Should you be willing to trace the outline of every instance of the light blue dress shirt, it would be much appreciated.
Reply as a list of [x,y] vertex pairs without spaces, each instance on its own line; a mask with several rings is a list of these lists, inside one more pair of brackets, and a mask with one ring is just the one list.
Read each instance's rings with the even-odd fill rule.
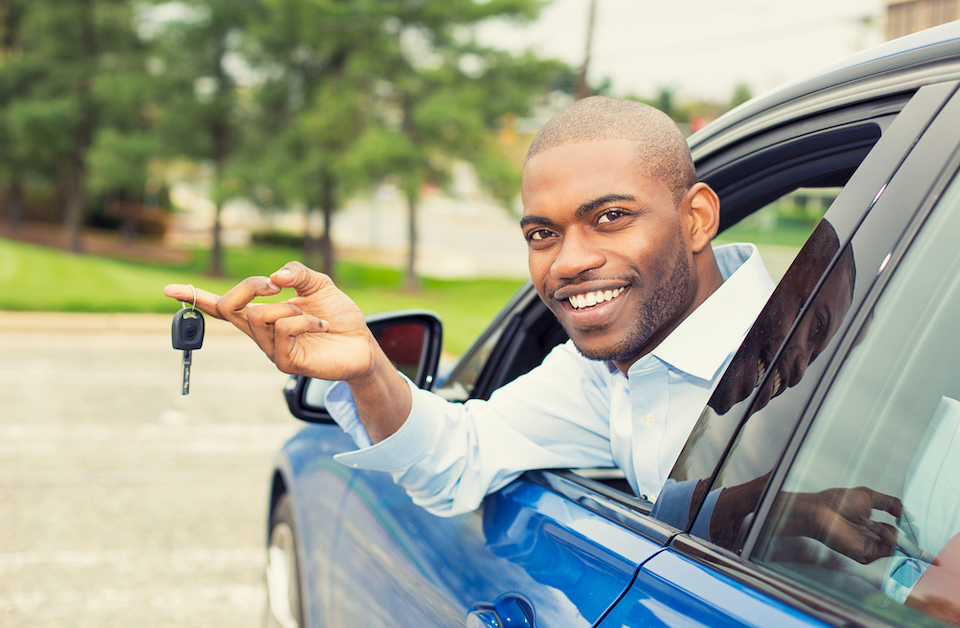
[[334,456],[346,466],[389,472],[418,504],[439,515],[449,516],[475,510],[486,494],[498,490],[526,470],[552,468],[620,467],[636,493],[655,500],[722,372],[774,288],[755,246],[739,243],[714,248],[724,283],[653,351],[633,364],[626,376],[609,363],[583,358],[570,341],[555,348],[540,366],[494,392],[489,401],[449,402],[412,384],[413,410],[399,431],[373,446],[357,415],[348,385],[337,383],[326,395],[327,409],[342,428],[352,436],[361,449]]

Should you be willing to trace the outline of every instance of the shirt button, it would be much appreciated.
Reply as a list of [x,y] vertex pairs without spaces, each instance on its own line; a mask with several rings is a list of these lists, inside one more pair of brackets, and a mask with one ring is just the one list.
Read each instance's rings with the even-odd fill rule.
[[644,418],[645,423],[648,425],[652,425],[657,421],[652,413],[648,413]]

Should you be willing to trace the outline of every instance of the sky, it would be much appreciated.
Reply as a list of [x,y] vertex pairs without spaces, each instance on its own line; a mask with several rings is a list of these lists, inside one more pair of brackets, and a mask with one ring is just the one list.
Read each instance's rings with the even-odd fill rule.
[[[737,84],[746,83],[755,96],[883,41],[885,2],[876,0],[598,0],[588,81],[595,86],[608,76],[612,81],[611,95],[654,97],[661,87],[671,88],[679,98],[729,101]],[[518,25],[502,21],[483,27],[480,32],[481,40],[515,52],[530,48],[545,56],[559,58],[579,68],[584,58],[590,0],[552,0],[534,24]]]

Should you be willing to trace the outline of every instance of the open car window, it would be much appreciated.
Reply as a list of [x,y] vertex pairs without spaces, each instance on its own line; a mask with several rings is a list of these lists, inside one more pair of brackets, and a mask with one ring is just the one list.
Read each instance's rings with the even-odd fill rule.
[[[955,329],[960,313],[960,257],[955,236],[960,230],[960,181],[955,180],[919,233],[860,330],[856,341],[819,409],[772,509],[773,515],[762,532],[753,557],[757,562],[825,595],[841,598],[843,602],[901,625],[924,625],[931,617],[948,625],[960,625],[960,508],[960,338]],[[839,514],[809,530],[806,523],[813,509],[834,508]],[[895,540],[890,557],[884,543],[875,543],[874,533]],[[857,527],[872,512],[877,526]]]

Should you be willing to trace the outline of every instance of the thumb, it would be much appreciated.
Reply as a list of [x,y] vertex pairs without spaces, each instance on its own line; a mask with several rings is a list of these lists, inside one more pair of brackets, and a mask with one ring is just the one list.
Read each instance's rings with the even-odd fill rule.
[[296,261],[291,261],[270,276],[270,281],[277,286],[295,289],[298,296],[308,296],[316,293],[326,286],[332,283],[327,275],[315,271]]

